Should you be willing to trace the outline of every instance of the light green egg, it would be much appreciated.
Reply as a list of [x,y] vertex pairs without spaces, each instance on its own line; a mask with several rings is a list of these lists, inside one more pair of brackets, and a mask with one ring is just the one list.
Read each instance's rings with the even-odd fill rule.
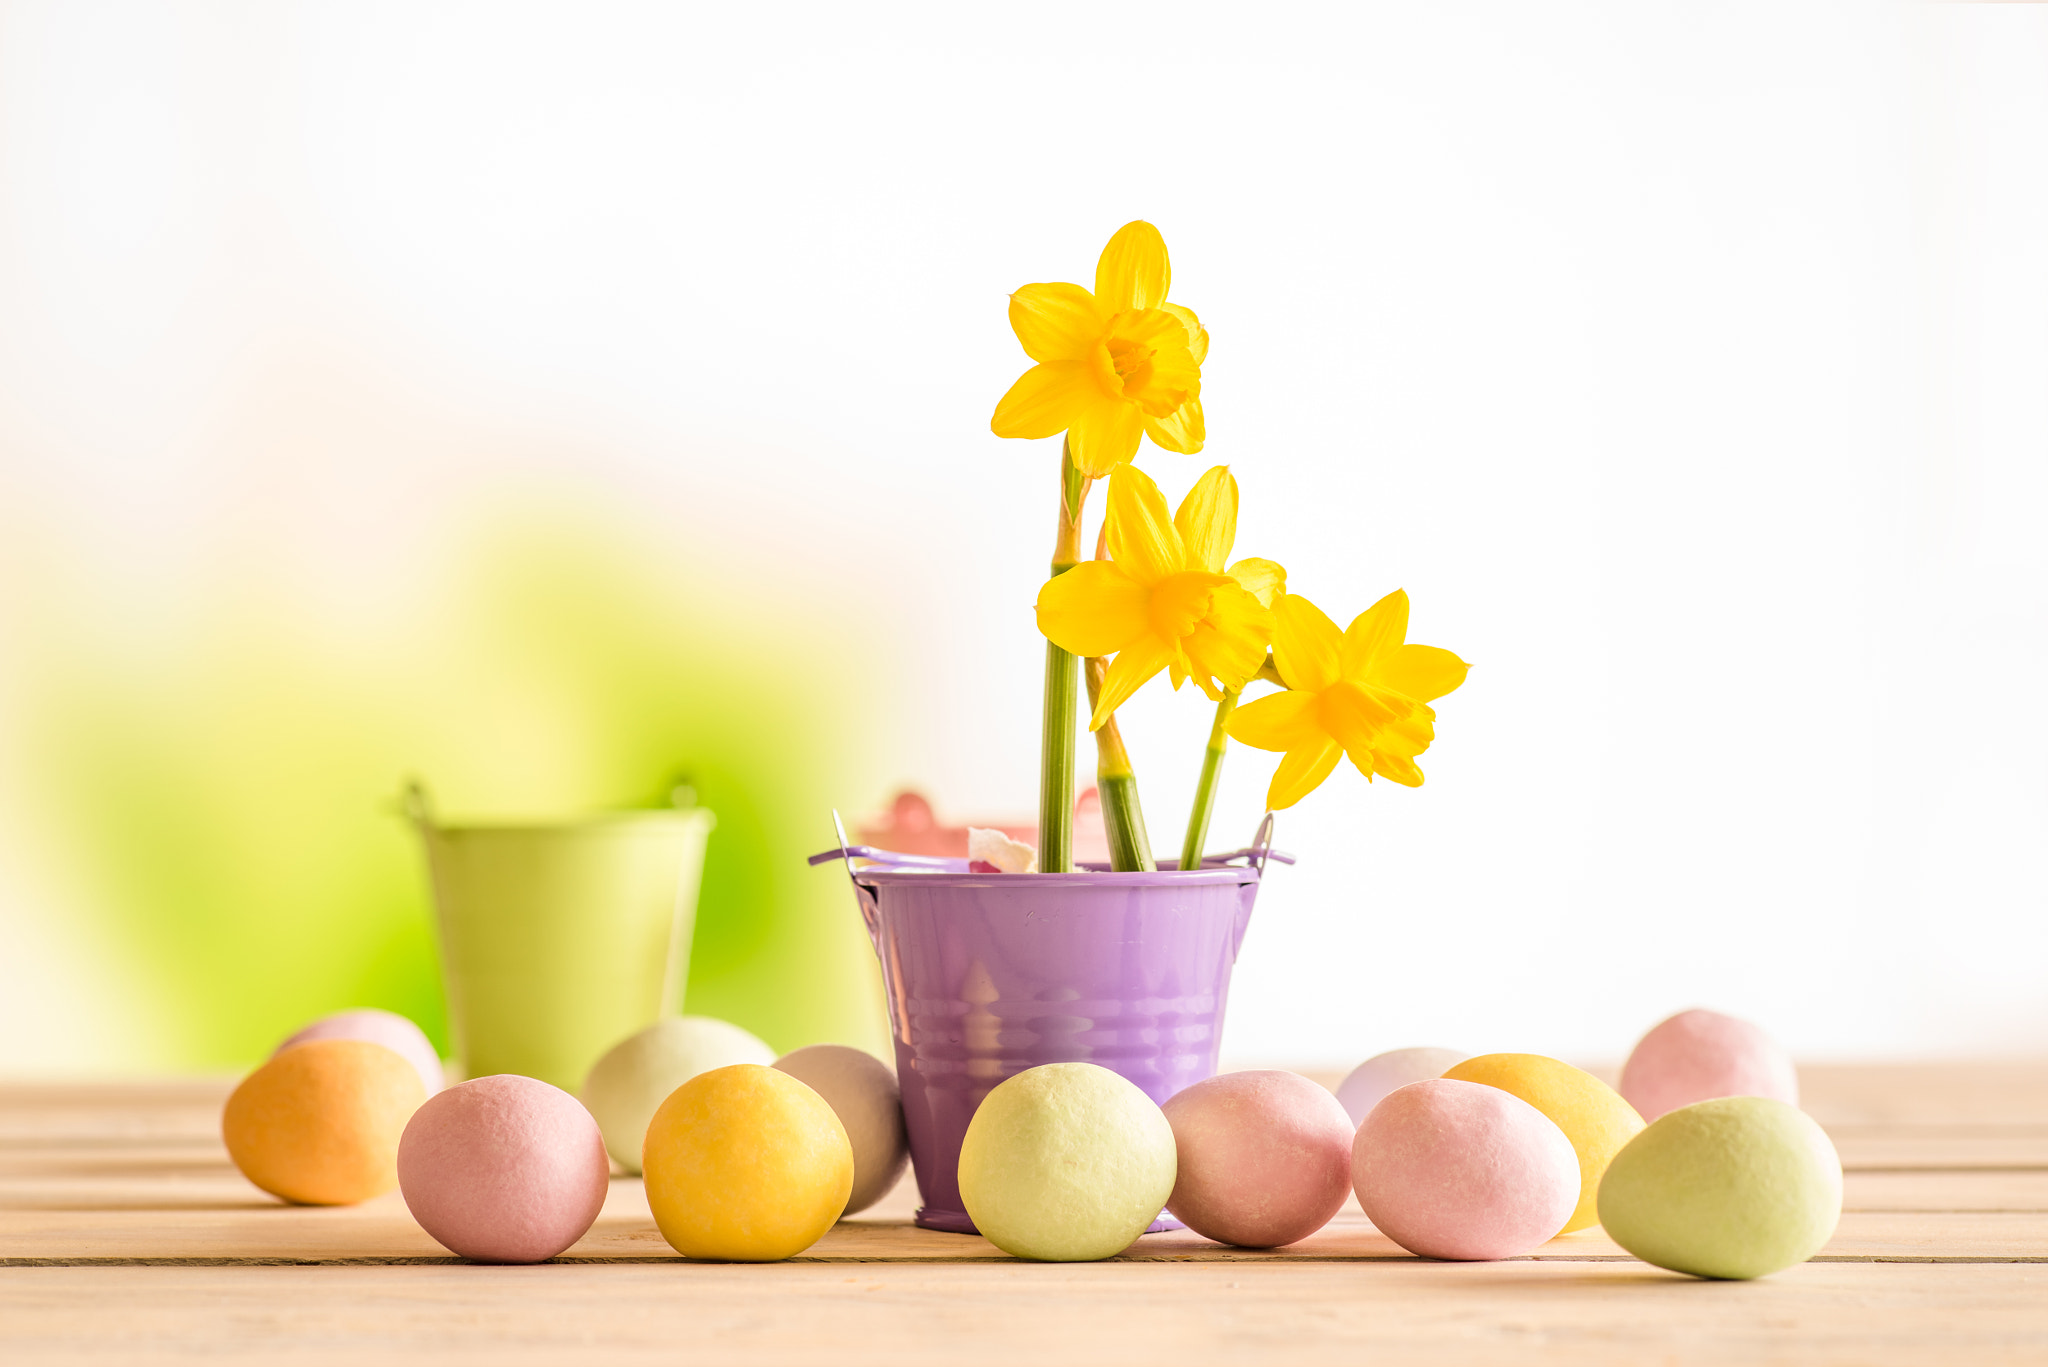
[[964,1140],[958,1169],[959,1187],[967,1212],[983,1235],[1012,1256],[1049,1261],[1081,1261],[1105,1258],[1126,1249],[1158,1216],[1174,1186],[1177,1164],[1174,1134],[1160,1107],[1135,1085],[1107,1068],[1079,1062],[1044,1065],[1022,1072],[995,1087],[976,1111]]
[[1701,1102],[1670,1111],[1643,1130],[1613,1157],[1598,1191],[1598,1215],[1605,1232],[1630,1253],[1657,1266],[1700,1277],[1744,1279],[1766,1275],[1807,1260],[1825,1245],[1838,1224],[1842,1200],[1842,1171],[1838,1155],[1823,1129],[1802,1111],[1783,1102],[1759,1097],[1733,1097]]
[[771,1064],[776,1056],[767,1044],[740,1026],[708,1016],[669,1017],[613,1046],[591,1069],[578,1097],[598,1122],[608,1153],[629,1173],[641,1172],[643,1143],[653,1115],[673,1091],[700,1073],[735,1064]]

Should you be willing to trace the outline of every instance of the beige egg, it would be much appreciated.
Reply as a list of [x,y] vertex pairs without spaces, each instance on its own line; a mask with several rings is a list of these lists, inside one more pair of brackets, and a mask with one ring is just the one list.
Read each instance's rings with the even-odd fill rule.
[[813,1088],[831,1106],[845,1130],[854,1154],[853,1186],[844,1213],[850,1215],[867,1208],[887,1194],[900,1179],[910,1156],[897,1079],[889,1067],[864,1050],[839,1045],[821,1044],[798,1049],[779,1060],[772,1066]]

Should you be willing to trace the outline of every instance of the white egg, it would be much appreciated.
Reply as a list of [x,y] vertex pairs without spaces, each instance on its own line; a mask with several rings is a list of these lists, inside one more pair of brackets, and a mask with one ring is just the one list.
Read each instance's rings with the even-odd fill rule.
[[897,1079],[890,1068],[865,1050],[825,1043],[799,1049],[777,1061],[774,1067],[812,1088],[833,1108],[846,1132],[854,1157],[853,1187],[843,1213],[849,1216],[872,1205],[898,1183],[910,1156]]
[[1449,1068],[1469,1057],[1465,1053],[1449,1049],[1430,1047],[1412,1047],[1385,1052],[1368,1059],[1351,1072],[1340,1085],[1336,1094],[1356,1128],[1391,1091],[1415,1082],[1440,1078]]

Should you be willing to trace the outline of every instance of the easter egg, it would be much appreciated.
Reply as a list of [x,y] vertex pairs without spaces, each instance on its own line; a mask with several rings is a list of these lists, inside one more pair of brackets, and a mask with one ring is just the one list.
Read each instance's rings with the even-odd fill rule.
[[1216,1241],[1251,1247],[1273,1247],[1292,1243],[1324,1227],[1350,1194],[1353,1125],[1332,1093],[1298,1074],[1280,1071],[1247,1071],[1220,1075],[1191,1085],[1170,1098],[1161,1109],[1175,1136],[1177,1174],[1166,1207],[1190,1229]]
[[340,1012],[320,1018],[290,1036],[278,1046],[277,1052],[312,1039],[345,1038],[363,1040],[385,1045],[414,1065],[429,1096],[439,1092],[445,1084],[445,1073],[440,1058],[425,1034],[412,1020],[388,1011],[377,1009],[359,1009]]
[[426,1096],[416,1067],[384,1045],[353,1039],[320,1039],[287,1048],[251,1073],[230,1095],[221,1118],[224,1143],[235,1166],[257,1187],[291,1202],[322,1205],[351,1204],[379,1195],[397,1185],[395,1154],[405,1125]]
[[1620,1095],[1593,1075],[1554,1059],[1530,1054],[1489,1054],[1466,1060],[1447,1069],[1445,1077],[1497,1087],[1531,1104],[1562,1130],[1576,1152],[1581,1174],[1578,1204],[1560,1232],[1570,1232],[1599,1223],[1596,1206],[1600,1180],[1614,1154],[1644,1128],[1642,1119]]
[[1623,1068],[1618,1091],[1649,1122],[1676,1108],[1700,1101],[1729,1096],[1761,1096],[1797,1106],[1799,1097],[1796,1071],[1789,1056],[1758,1027],[1746,1021],[1700,1008],[1679,1013],[1652,1028],[1636,1045]]
[[579,1097],[600,1125],[609,1155],[629,1173],[640,1173],[643,1142],[651,1117],[678,1086],[705,1071],[741,1063],[767,1065],[774,1060],[774,1050],[743,1028],[709,1016],[670,1017],[624,1040],[601,1057],[586,1077]]
[[1159,1215],[1176,1182],[1176,1149],[1173,1129],[1157,1105],[1132,1082],[1097,1064],[1070,1062],[1037,1066],[1008,1078],[988,1093],[970,1121],[959,1156],[958,1185],[967,1212],[981,1234],[1012,1256],[1049,1261],[1103,1259],[1128,1247]]
[[573,1096],[538,1079],[506,1073],[467,1081],[431,1097],[407,1123],[397,1153],[397,1173],[406,1204],[425,1232],[457,1254],[483,1263],[532,1263],[555,1256],[579,1240],[596,1219],[608,1191],[610,1169],[597,1123]]
[[1700,1277],[1742,1279],[1762,1276],[1807,1260],[1827,1243],[1840,1220],[1843,1174],[1838,1155],[1822,1128],[1797,1108],[1779,1100],[1744,1096],[1698,1102],[1663,1114],[1615,1156],[1600,1187],[1597,1206],[1605,1232],[1632,1255],[1658,1266]]
[[853,1153],[854,1179],[843,1215],[851,1215],[867,1208],[888,1193],[901,1178],[909,1158],[908,1141],[897,1082],[893,1070],[865,1050],[829,1044],[809,1046],[778,1059],[773,1066],[810,1086],[833,1108],[846,1132]]
[[1442,1076],[1446,1070],[1469,1056],[1460,1051],[1431,1047],[1412,1047],[1385,1052],[1370,1058],[1353,1070],[1338,1087],[1336,1097],[1348,1114],[1354,1127],[1361,1123],[1382,1098],[1401,1086]]
[[1437,1079],[1409,1084],[1384,1098],[1358,1130],[1353,1149],[1353,1184],[1363,1211],[1380,1231],[1411,1252],[1440,1259],[1481,1260],[1520,1256],[1557,1235],[1571,1215],[1579,1199],[1579,1159],[1562,1130],[1527,1102],[1501,1089],[1461,1080]]
[[818,1239],[841,1216],[853,1184],[853,1154],[844,1129],[831,1107],[818,1093],[788,1074],[758,1064],[737,1064],[702,1073],[677,1088],[659,1107],[646,1131],[644,1158],[645,1194],[664,1238],[685,1257],[734,1261],[773,1261],[800,1252]]

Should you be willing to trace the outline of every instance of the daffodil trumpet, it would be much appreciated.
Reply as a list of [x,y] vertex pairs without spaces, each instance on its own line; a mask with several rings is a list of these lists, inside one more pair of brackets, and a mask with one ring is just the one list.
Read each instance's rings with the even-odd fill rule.
[[1435,711],[1427,704],[1462,685],[1470,666],[1449,650],[1406,642],[1410,608],[1406,592],[1396,589],[1341,629],[1307,598],[1284,592],[1274,601],[1273,665],[1286,690],[1237,708],[1225,724],[1228,735],[1247,744],[1284,754],[1266,794],[1269,811],[1292,806],[1321,784],[1345,757],[1370,780],[1377,775],[1411,787],[1422,785],[1424,775],[1414,761],[1433,742]]

